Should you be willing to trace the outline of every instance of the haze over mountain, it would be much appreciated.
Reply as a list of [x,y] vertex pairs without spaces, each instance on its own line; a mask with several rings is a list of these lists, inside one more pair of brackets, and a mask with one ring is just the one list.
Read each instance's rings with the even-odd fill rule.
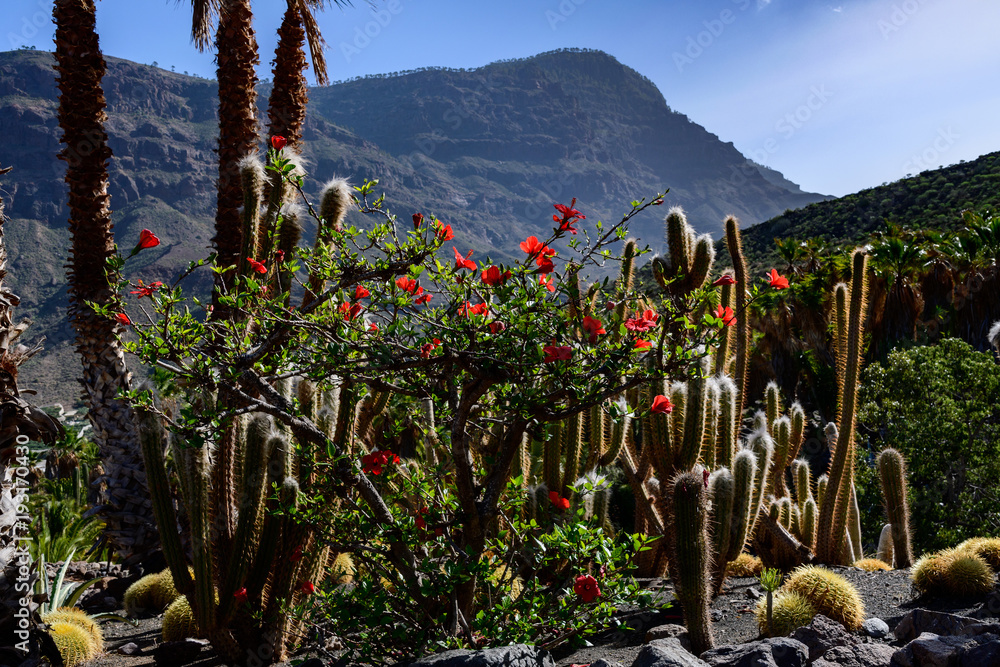
[[[435,214],[454,227],[457,247],[505,261],[517,256],[517,243],[530,234],[546,235],[551,225],[552,204],[577,198],[589,230],[597,220],[616,221],[633,200],[670,188],[665,204],[684,206],[697,230],[718,236],[724,216],[733,212],[749,225],[828,197],[803,191],[775,171],[750,162],[734,148],[673,109],[650,81],[602,52],[561,51],[466,71],[438,69],[360,79],[313,90],[304,136],[308,194],[315,196],[322,182],[336,174],[359,184],[366,178],[378,178],[389,208],[406,220],[415,211]],[[214,82],[108,57],[109,67],[104,83],[109,119],[106,127],[114,157],[109,167],[116,237],[122,247],[130,246],[144,227],[154,230],[164,243],[129,262],[127,275],[148,281],[172,279],[189,260],[206,255],[212,233],[216,134],[216,89]],[[39,403],[76,396],[77,360],[71,356],[71,331],[65,321],[66,294],[64,264],[68,248],[67,209],[57,121],[57,94],[50,53],[27,50],[0,54],[0,128],[7,139],[1,163],[16,168],[2,181],[10,222],[5,229],[11,254],[11,285],[23,299],[19,312],[37,320],[30,333],[47,336],[46,353],[25,368],[26,379],[39,393]],[[634,219],[630,232],[655,248],[662,246],[661,208]],[[265,106],[268,86],[263,84],[260,104]]]

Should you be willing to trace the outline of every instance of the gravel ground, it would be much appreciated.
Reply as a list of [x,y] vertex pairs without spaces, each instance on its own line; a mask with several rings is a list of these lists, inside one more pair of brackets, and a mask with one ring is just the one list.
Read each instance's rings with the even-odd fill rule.
[[[591,639],[592,646],[577,648],[566,646],[555,649],[553,655],[559,667],[575,664],[588,664],[600,658],[630,666],[643,644],[646,630],[666,623],[684,623],[678,605],[666,606],[673,597],[673,590],[669,583],[661,580],[651,580],[643,583],[654,593],[654,603],[648,608],[621,609],[622,628]],[[957,600],[918,598],[911,587],[908,571],[897,571],[869,573],[853,568],[832,568],[847,578],[858,590],[864,600],[867,617],[881,617],[892,629],[910,609],[919,607],[959,614],[998,618],[997,610],[985,610],[984,598]],[[760,589],[755,579],[729,577],[724,591],[712,604],[715,637],[717,645],[740,643],[758,638],[758,629],[753,611]],[[138,627],[120,623],[104,624],[107,653],[89,663],[87,667],[137,667],[154,665],[151,652],[160,642],[161,617],[140,620]],[[206,648],[200,660],[188,664],[207,667],[223,664]],[[129,656],[118,653],[118,648],[131,641],[141,649],[141,654]]]

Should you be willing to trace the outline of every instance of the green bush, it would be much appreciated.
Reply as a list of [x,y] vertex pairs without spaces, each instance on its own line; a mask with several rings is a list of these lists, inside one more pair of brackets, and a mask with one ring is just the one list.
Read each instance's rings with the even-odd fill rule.
[[[949,547],[971,536],[1000,533],[1000,494],[996,484],[1000,471],[1000,368],[989,354],[980,353],[959,339],[944,339],[938,345],[893,351],[884,365],[872,364],[862,378],[860,417],[869,430],[869,456],[890,445],[901,451],[908,462],[912,525],[916,553]],[[866,494],[859,487],[859,499]],[[877,476],[867,483],[877,484]]]

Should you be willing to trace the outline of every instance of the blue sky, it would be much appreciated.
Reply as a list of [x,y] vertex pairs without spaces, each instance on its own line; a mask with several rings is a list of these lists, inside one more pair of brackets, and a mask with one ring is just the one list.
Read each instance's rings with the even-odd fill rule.
[[[477,67],[499,59],[523,57],[564,46],[602,49],[651,79],[663,93],[667,103],[752,158],[778,170],[807,190],[841,195],[1000,149],[1000,89],[996,86],[1000,60],[995,31],[1000,24],[1000,3],[972,0],[702,0],[693,3],[664,0],[505,0],[490,2],[462,0],[360,0],[343,10],[332,6],[319,16],[329,47],[327,57],[332,80],[430,66]],[[214,79],[213,55],[197,53],[190,41],[190,3],[186,0],[99,0],[97,9],[104,53]],[[52,49],[51,0],[3,0],[0,12],[2,51],[26,45]],[[262,55],[261,77],[267,77],[283,0],[254,0],[256,27]]]

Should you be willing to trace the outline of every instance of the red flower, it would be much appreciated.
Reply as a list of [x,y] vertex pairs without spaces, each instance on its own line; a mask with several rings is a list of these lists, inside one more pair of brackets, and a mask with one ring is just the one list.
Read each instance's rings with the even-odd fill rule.
[[726,285],[732,285],[736,283],[735,279],[730,273],[725,273],[718,279],[712,283],[713,288],[714,287]]
[[709,471],[706,468],[703,472],[703,481],[705,488],[708,488],[710,475]]
[[382,467],[390,463],[400,464],[400,458],[389,450],[383,451],[375,451],[362,457],[363,472],[378,475],[382,473]]
[[301,584],[301,589],[305,594],[310,595],[314,594],[316,589],[314,585],[311,581],[306,581]]
[[554,506],[558,509],[565,510],[569,509],[570,503],[569,499],[560,497],[557,491],[550,491],[549,496],[550,500]]
[[289,558],[290,562],[297,562],[301,559],[302,555],[302,547],[297,545],[293,552]]
[[237,604],[242,604],[246,603],[248,598],[247,591],[245,586],[234,593],[234,598]]
[[275,251],[275,259],[278,264],[282,263],[284,259],[284,251],[279,249]]
[[131,252],[129,257],[133,256],[142,250],[158,246],[160,241],[153,232],[147,229],[143,229],[140,233],[138,242]]
[[415,229],[419,229],[423,221],[424,217],[422,213],[416,213],[412,215],[413,224]]
[[539,267],[538,271],[542,274],[546,274],[551,273],[554,269],[554,264],[548,256],[544,255],[537,256],[536,263]]
[[417,528],[422,530],[426,529],[426,520],[422,517],[428,513],[428,507],[423,507],[415,512],[417,516],[415,521]]
[[345,321],[353,321],[363,309],[363,306],[359,303],[355,303],[351,304],[346,301],[339,306],[339,312],[342,314]]
[[551,345],[543,347],[543,351],[545,354],[543,361],[545,363],[551,363],[557,361],[569,361],[572,355],[572,348],[568,346],[560,346]]
[[354,298],[356,300],[369,297],[370,296],[370,292],[364,285],[360,284],[356,286]]
[[505,323],[497,321],[489,322],[489,327],[491,334],[495,335],[500,332],[505,331],[506,327]]
[[597,336],[600,334],[605,334],[606,332],[600,321],[590,316],[585,316],[583,320],[583,328],[584,332],[588,337],[588,342],[594,345],[597,341]]
[[263,262],[257,261],[251,258],[247,258],[247,261],[253,270],[260,274],[266,274],[267,270]]
[[[416,298],[414,302],[417,306],[428,302],[432,299],[432,294],[428,292],[421,295]],[[417,294],[423,291],[423,287],[419,287]]]
[[772,269],[769,276],[769,285],[779,290],[789,288],[789,283],[787,278],[779,275],[776,269]]
[[663,395],[658,395],[654,397],[651,408],[651,412],[654,414],[667,414],[672,412],[674,407],[668,398]]
[[132,323],[127,314],[123,313],[118,313],[114,316],[116,320],[123,325],[131,327]]
[[520,243],[520,248],[530,256],[538,254],[542,254],[551,256],[555,254],[555,250],[553,250],[540,241],[536,236],[529,236],[525,241]]
[[600,591],[596,579],[590,575],[581,575],[576,578],[574,585],[574,591],[581,599],[584,603],[588,603],[600,596]]
[[580,211],[574,208],[576,200],[574,197],[569,207],[559,204],[553,205],[562,215],[561,219],[559,215],[553,215],[553,220],[560,224],[559,231],[569,231],[576,236],[577,231],[572,225],[576,223],[579,219],[584,219],[587,217],[581,214]]
[[140,278],[137,285],[139,289],[129,292],[132,294],[137,294],[139,299],[143,297],[150,297],[152,293],[162,287],[163,283],[160,281],[156,281],[145,286]]
[[271,137],[270,142],[274,149],[280,151],[286,146],[287,142],[284,136],[275,136]]
[[373,332],[375,332],[379,331],[379,327],[376,323],[372,322],[370,325],[369,330]]
[[467,300],[464,305],[459,307],[458,313],[465,316],[478,315],[488,316],[489,314],[488,308],[486,302],[473,305]]
[[430,357],[431,352],[437,347],[441,345],[441,341],[435,337],[432,342],[425,343],[421,348],[420,356],[425,359]]
[[634,349],[647,349],[652,347],[652,343],[649,341],[641,339],[637,339],[634,344]]
[[140,233],[138,247],[140,249],[146,249],[158,246],[161,242],[154,233],[147,229],[143,229]]
[[551,292],[555,291],[554,279],[550,276],[544,275],[544,274],[539,276],[539,284],[544,286]]
[[501,273],[500,268],[495,266],[491,266],[488,268],[483,270],[481,274],[481,281],[485,284],[491,286],[495,286],[506,282],[511,276],[510,271],[505,271]]
[[445,242],[453,239],[454,235],[450,225],[444,225],[439,219],[436,223],[436,236],[440,241]]
[[455,255],[456,261],[455,269],[458,270],[463,268],[475,271],[477,268],[475,263],[468,259],[473,254],[473,250],[470,250],[464,258],[461,255],[453,245],[453,250]]
[[407,276],[401,276],[396,279],[395,284],[400,288],[412,294],[418,289],[418,282],[415,280]]
[[722,319],[725,326],[732,326],[736,323],[735,316],[731,307],[724,307],[720,304],[714,313],[716,318]]
[[658,316],[652,309],[647,309],[642,314],[638,313],[632,318],[626,320],[625,325],[628,330],[636,332],[646,332],[655,326],[658,320]]

